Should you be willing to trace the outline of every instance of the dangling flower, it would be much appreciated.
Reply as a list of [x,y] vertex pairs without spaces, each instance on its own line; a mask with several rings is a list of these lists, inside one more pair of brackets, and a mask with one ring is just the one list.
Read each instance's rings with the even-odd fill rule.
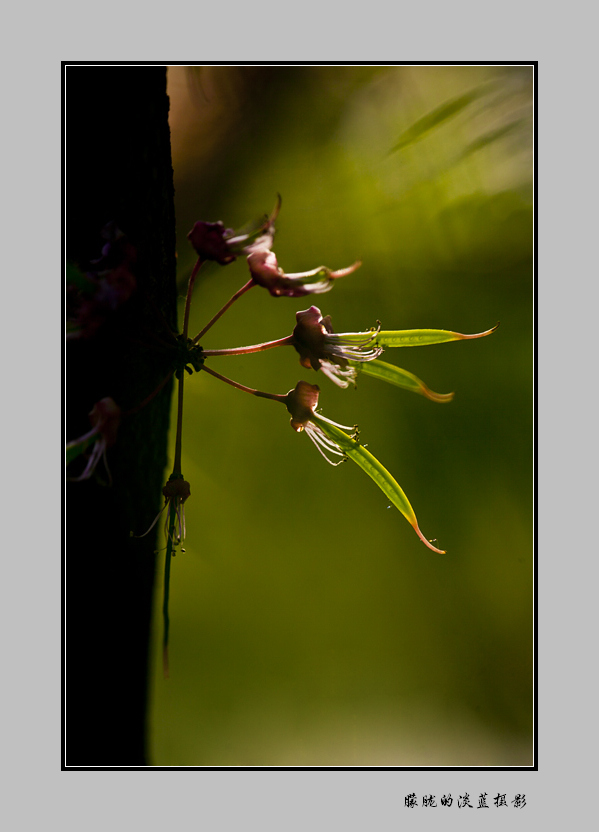
[[222,222],[213,223],[200,221],[195,224],[187,236],[190,242],[202,260],[213,260],[222,265],[226,265],[234,261],[239,255],[246,255],[258,249],[269,249],[273,243],[275,231],[274,224],[279,212],[281,204],[281,199],[278,195],[277,203],[270,216],[266,216],[258,222],[238,231],[226,228]]
[[357,369],[349,365],[350,361],[361,363],[375,360],[384,350],[376,345],[376,339],[381,326],[371,332],[355,333],[333,333],[330,315],[323,318],[319,309],[312,305],[310,309],[296,313],[297,324],[293,331],[293,344],[300,356],[300,362],[305,368],[321,369],[336,385],[345,388],[356,379]]
[[[320,415],[315,415],[315,409],[318,403],[320,388],[316,385],[312,385],[304,381],[299,381],[294,389],[288,392],[283,400],[291,417],[290,423],[293,429],[297,432],[305,431],[316,447],[328,463],[335,466],[346,460],[346,455],[339,445],[327,436],[324,430],[318,425],[316,421],[327,423],[339,429],[353,431],[355,427],[343,426],[331,421]],[[337,461],[331,460],[327,454],[331,454],[335,457],[341,457]]]
[[117,434],[121,419],[121,410],[111,397],[106,397],[96,403],[89,414],[92,430],[75,440],[67,444],[66,451],[67,464],[85,451],[93,441],[93,446],[84,470],[78,477],[69,477],[68,480],[77,482],[85,480],[91,477],[102,458],[111,484],[112,480],[106,457],[106,450],[115,444]]
[[[163,513],[167,509],[165,524],[165,535],[175,547],[183,541],[186,533],[184,503],[190,495],[190,484],[181,477],[170,478],[162,490],[165,500],[164,506],[156,516],[149,528],[143,534],[135,537],[145,537],[154,527]],[[171,518],[173,511],[175,515],[172,534],[170,530]]]
[[300,297],[310,294],[328,292],[332,287],[335,279],[351,274],[361,266],[360,260],[347,268],[335,271],[323,266],[307,272],[301,273],[287,274],[280,268],[275,253],[265,248],[257,248],[248,255],[248,263],[253,283],[267,289],[273,297]]

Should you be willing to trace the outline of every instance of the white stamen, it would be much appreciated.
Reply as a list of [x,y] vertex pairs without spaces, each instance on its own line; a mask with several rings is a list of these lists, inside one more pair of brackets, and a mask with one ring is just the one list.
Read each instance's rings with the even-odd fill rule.
[[[345,456],[339,447],[327,437],[318,426],[309,421],[305,426],[305,430],[317,449],[328,463],[334,466],[341,464],[345,460]],[[343,458],[336,462],[328,458],[326,452],[334,454]]]

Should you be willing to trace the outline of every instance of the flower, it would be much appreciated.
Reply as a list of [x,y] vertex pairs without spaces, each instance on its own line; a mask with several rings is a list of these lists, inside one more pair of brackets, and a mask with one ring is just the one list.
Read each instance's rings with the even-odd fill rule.
[[[362,333],[333,333],[330,316],[323,317],[317,306],[311,306],[308,310],[297,312],[296,317],[297,324],[293,331],[293,344],[300,356],[300,363],[307,368],[320,369],[338,386],[346,388],[350,383],[354,383],[358,370],[348,364],[349,360],[360,363],[374,361],[384,350],[374,344],[381,326],[376,330]],[[355,340],[361,335],[362,340]]]
[[278,265],[276,255],[267,248],[261,247],[253,250],[247,258],[253,283],[267,289],[273,297],[300,297],[310,294],[328,292],[331,288],[335,279],[351,274],[361,266],[360,260],[345,269],[334,271],[324,266],[302,273],[286,274]]
[[202,260],[213,260],[222,265],[226,265],[232,262],[240,255],[246,255],[258,249],[269,249],[273,242],[275,232],[274,223],[280,210],[281,200],[279,195],[275,208],[270,216],[266,216],[257,223],[254,223],[248,227],[237,232],[231,229],[227,229],[222,222],[211,223],[202,221],[196,222],[187,236],[190,242]]
[[[294,389],[288,392],[284,398],[284,402],[291,417],[290,423],[293,429],[297,432],[305,431],[323,457],[332,465],[337,466],[346,459],[346,455],[339,445],[329,437],[317,422],[326,423],[340,429],[353,431],[356,427],[343,426],[331,421],[320,415],[316,415],[315,410],[318,403],[320,388],[316,385],[312,385],[304,381],[299,381]],[[335,462],[326,455],[330,454],[341,458]]]
[[[170,479],[163,488],[162,492],[165,498],[165,509],[168,505],[175,513],[175,536],[170,538],[175,546],[185,539],[185,532],[186,534],[184,503],[190,495],[190,484],[181,477]],[[167,512],[166,530],[167,538],[169,535],[169,522],[171,515],[171,511]]]
[[[181,477],[172,476],[163,488],[162,492],[165,498],[165,504],[156,516],[147,531],[141,535],[131,535],[140,538],[146,536],[154,527],[168,506],[169,510],[166,515],[165,526],[165,536],[176,548],[185,538],[186,533],[184,503],[190,495],[190,484]],[[175,515],[172,534],[169,528],[173,510]],[[176,554],[173,549],[172,555]]]
[[[392,476],[359,440],[357,425],[352,428],[335,423],[320,414],[316,414],[316,407],[318,403],[319,386],[300,381],[286,396],[275,397],[284,402],[291,415],[291,427],[298,432],[305,430],[308,435],[324,458],[332,465],[338,465],[348,457],[361,467],[406,518],[422,542],[433,551],[443,554],[445,552],[433,546],[420,531],[415,513],[405,494],[397,482]],[[342,458],[336,461],[329,458],[328,454]],[[349,436],[344,431],[352,431]]]
[[89,415],[90,421],[93,427],[88,433],[67,444],[67,464],[78,455],[84,452],[93,440],[94,444],[83,473],[77,477],[70,477],[70,481],[82,481],[90,478],[102,458],[111,484],[112,480],[106,457],[106,450],[114,445],[121,419],[121,410],[111,397],[106,397],[96,403]]
[[101,236],[108,241],[102,248],[101,257],[91,262],[91,269],[84,274],[70,263],[67,272],[67,339],[92,337],[110,316],[129,299],[136,289],[135,266],[138,252],[115,223],[111,222],[102,229]]

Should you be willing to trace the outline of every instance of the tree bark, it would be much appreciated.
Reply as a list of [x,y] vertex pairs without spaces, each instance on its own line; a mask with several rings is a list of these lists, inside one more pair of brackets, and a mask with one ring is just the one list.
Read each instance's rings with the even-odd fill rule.
[[[99,267],[91,262],[101,256],[103,227],[113,222],[135,249],[135,289],[127,300],[101,315],[100,325],[67,343],[66,428],[69,441],[90,431],[89,414],[97,400],[111,396],[124,412],[116,442],[107,455],[112,485],[101,461],[91,479],[67,483],[65,598],[65,767],[147,766],[147,722],[150,632],[156,562],[158,524],[145,538],[131,537],[145,532],[161,507],[172,384],[168,382],[146,406],[136,409],[170,371],[168,353],[163,346],[176,328],[175,235],[172,174],[165,67],[81,66],[65,68],[66,134],[66,256],[83,273]],[[74,460],[67,473],[80,473],[85,460]]]

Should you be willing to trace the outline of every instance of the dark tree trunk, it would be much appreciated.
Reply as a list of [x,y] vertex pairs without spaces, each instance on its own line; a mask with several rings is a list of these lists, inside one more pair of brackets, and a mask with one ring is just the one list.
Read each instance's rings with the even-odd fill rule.
[[[135,277],[135,288],[128,299],[106,304],[96,296],[89,302],[81,336],[67,342],[66,435],[69,441],[91,430],[88,414],[99,399],[112,396],[124,413],[115,445],[107,451],[112,480],[111,486],[101,461],[91,479],[67,483],[65,615],[65,765],[70,766],[147,766],[146,737],[149,643],[156,560],[156,528],[143,539],[131,537],[145,532],[161,507],[170,406],[170,382],[144,407],[135,410],[169,372],[168,354],[163,347],[175,325],[176,312],[174,207],[165,67],[67,66],[65,70],[67,179],[66,186],[66,257],[84,273],[103,267],[93,263],[106,241],[100,234],[107,223],[114,223],[135,249],[135,262],[128,255],[128,267]],[[69,465],[69,476],[80,475],[86,460],[80,457]],[[81,308],[75,289],[74,308]],[[67,293],[67,314],[72,299]]]

